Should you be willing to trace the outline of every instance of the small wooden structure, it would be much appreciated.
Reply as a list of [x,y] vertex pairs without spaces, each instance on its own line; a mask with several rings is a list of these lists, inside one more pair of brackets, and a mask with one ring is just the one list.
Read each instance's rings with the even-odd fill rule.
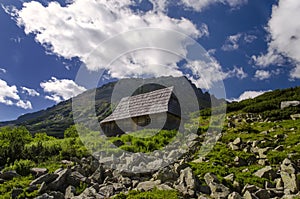
[[122,134],[126,132],[131,132],[139,130],[146,128],[171,130],[179,128],[181,119],[180,107],[179,103],[177,99],[173,93],[173,87],[169,87],[133,96],[122,98],[112,114],[100,122],[100,125],[104,133],[108,136],[114,136]]

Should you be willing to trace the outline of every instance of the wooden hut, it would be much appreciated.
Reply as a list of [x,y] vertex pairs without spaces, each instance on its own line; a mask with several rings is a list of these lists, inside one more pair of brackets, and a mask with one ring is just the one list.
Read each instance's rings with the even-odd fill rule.
[[122,134],[126,132],[131,132],[143,129],[145,128],[173,130],[174,129],[178,130],[180,124],[181,118],[180,107],[179,103],[177,99],[173,93],[173,87],[169,87],[145,93],[127,97],[122,98],[112,114],[100,122],[100,125],[104,133],[108,136],[114,136]]

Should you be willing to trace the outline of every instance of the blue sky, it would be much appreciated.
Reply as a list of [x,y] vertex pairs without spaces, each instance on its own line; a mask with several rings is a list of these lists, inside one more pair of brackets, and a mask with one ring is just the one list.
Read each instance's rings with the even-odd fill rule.
[[[191,75],[192,81],[200,87],[209,90],[214,83],[220,81],[224,82],[227,99],[234,99],[238,100],[255,96],[269,90],[292,87],[300,85],[300,23],[292,19],[299,18],[300,2],[293,0],[222,0],[202,1],[186,0],[174,1],[168,0],[146,1],[132,1],[128,0],[114,1],[103,0],[97,1],[76,0],[70,1],[18,1],[0,0],[1,5],[0,14],[0,121],[12,120],[23,114],[44,109],[78,94],[89,88],[76,82],[77,71],[84,63],[88,71],[107,70],[105,80],[115,78],[175,75],[180,75],[182,71],[179,67],[185,67],[191,70],[196,68],[206,79],[206,85]],[[122,32],[138,29],[139,28],[160,28],[178,31],[197,41],[210,55],[212,62],[204,67],[205,63],[188,60],[185,66],[179,66],[180,60],[173,56],[146,50],[121,57],[117,62],[109,66],[104,66],[105,60],[109,56],[107,52],[100,54],[90,54],[102,42]],[[163,45],[171,48],[170,43],[178,43],[179,51],[185,55],[186,49],[182,40],[157,34],[152,42],[156,45]],[[115,42],[116,47],[121,43]]]

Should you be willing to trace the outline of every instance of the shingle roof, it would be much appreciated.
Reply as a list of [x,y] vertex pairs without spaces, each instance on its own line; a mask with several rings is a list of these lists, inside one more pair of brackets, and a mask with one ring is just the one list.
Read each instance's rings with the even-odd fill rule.
[[[120,102],[112,114],[100,122],[101,123],[102,123],[129,118],[153,114],[167,112],[173,112],[172,110],[169,110],[169,103],[173,91],[173,87],[169,87],[167,88],[161,89],[138,95],[127,97],[122,98]],[[174,113],[173,114],[177,115],[179,114],[174,112]]]

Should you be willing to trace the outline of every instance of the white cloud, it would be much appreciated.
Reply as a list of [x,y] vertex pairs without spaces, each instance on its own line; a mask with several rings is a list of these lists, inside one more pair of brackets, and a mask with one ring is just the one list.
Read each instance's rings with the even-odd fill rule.
[[252,35],[245,33],[238,33],[234,35],[230,35],[230,36],[226,38],[225,42],[221,49],[224,51],[231,51],[236,50],[240,47],[240,43],[247,44],[251,43],[258,38],[254,35]]
[[24,109],[32,109],[32,106],[30,101],[27,101],[21,100],[19,94],[18,96],[18,91],[16,85],[10,86],[5,81],[0,79],[0,103],[2,103],[6,105],[14,105]]
[[32,105],[30,101],[26,100],[27,101],[20,100],[16,103],[16,107],[17,106],[24,109],[32,109]]
[[251,43],[258,38],[256,37],[258,36],[246,34],[244,36],[244,41],[247,43]]
[[0,73],[4,73],[5,74],[7,72],[6,69],[2,68],[0,68]]
[[290,0],[279,0],[278,5],[274,5],[272,11],[272,15],[268,23],[267,29],[270,35],[268,46],[268,52],[259,56],[253,56],[255,63],[260,66],[277,65],[281,65],[284,61],[282,56],[286,57],[294,63],[296,67],[292,70],[290,74],[292,78],[300,78],[299,70],[300,58],[300,20],[296,20],[300,18],[300,1]]
[[83,87],[76,84],[73,80],[63,79],[60,80],[54,77],[51,78],[51,79],[45,82],[40,83],[40,85],[43,89],[45,93],[49,93],[51,94],[45,97],[45,98],[53,101],[57,102],[57,103],[61,101],[70,99],[70,98],[75,96],[87,90]]
[[255,72],[255,76],[254,77],[260,80],[270,79],[269,78],[271,77],[271,73],[268,71],[262,70],[258,70]]
[[239,48],[239,44],[238,43],[242,35],[241,33],[237,33],[239,34],[229,36],[226,40],[224,45],[222,46],[222,50],[226,51],[230,51],[237,50]]
[[[160,30],[172,30],[183,33],[188,36],[195,39],[201,37],[210,35],[206,23],[197,28],[190,20],[183,18],[179,19],[171,18],[163,12],[165,4],[167,6],[167,1],[161,0],[156,3],[156,11],[140,12],[134,12],[130,8],[134,1],[126,0],[117,1],[103,0],[94,1],[80,0],[75,0],[64,8],[58,2],[50,2],[46,7],[35,1],[24,3],[21,10],[12,9],[17,22],[19,26],[23,26],[26,34],[33,33],[37,42],[43,45],[49,52],[67,59],[78,57],[86,66],[89,70],[94,71],[104,69],[108,70],[108,74],[113,78],[119,78],[143,76],[153,76],[170,75],[177,76],[182,75],[182,71],[176,63],[187,57],[188,49],[187,37],[174,36]],[[122,49],[138,46],[142,42],[147,46],[158,46],[162,49],[176,49],[180,56],[158,50],[141,50],[129,53],[122,56],[112,64],[108,65],[108,61],[117,57],[111,57]],[[108,49],[98,45],[102,42],[121,33],[142,28],[158,28],[156,33],[151,32],[140,34],[137,32],[129,33],[126,38],[119,38],[112,42]],[[60,98],[55,95],[49,97],[53,100],[60,101]],[[228,4],[233,5],[232,1],[226,1]]]
[[239,79],[243,79],[249,76],[248,75],[246,72],[245,73],[242,67],[239,68],[236,66],[235,65],[233,70],[229,72],[229,76],[232,77],[237,77]]
[[192,75],[188,75],[188,78],[195,84],[200,88],[208,89],[212,87],[212,86],[215,82],[219,82],[223,80],[229,76],[229,73],[222,72],[222,69],[219,63],[215,60],[211,62],[207,63],[203,61],[192,61],[188,63],[187,63],[185,67],[190,70]]
[[181,0],[181,1],[186,7],[191,8],[197,11],[201,11],[206,8],[210,6],[211,5],[219,3],[221,4],[228,5],[231,7],[236,8],[240,7],[240,6],[245,4],[249,1],[247,0]]
[[21,87],[22,93],[26,94],[33,97],[36,96],[40,96],[40,95],[36,90],[24,87]]
[[231,101],[239,101],[237,102],[248,99],[252,99],[261,95],[267,92],[268,92],[272,91],[270,90],[266,91],[246,91],[239,96],[238,98],[234,98],[227,101],[233,102]]

